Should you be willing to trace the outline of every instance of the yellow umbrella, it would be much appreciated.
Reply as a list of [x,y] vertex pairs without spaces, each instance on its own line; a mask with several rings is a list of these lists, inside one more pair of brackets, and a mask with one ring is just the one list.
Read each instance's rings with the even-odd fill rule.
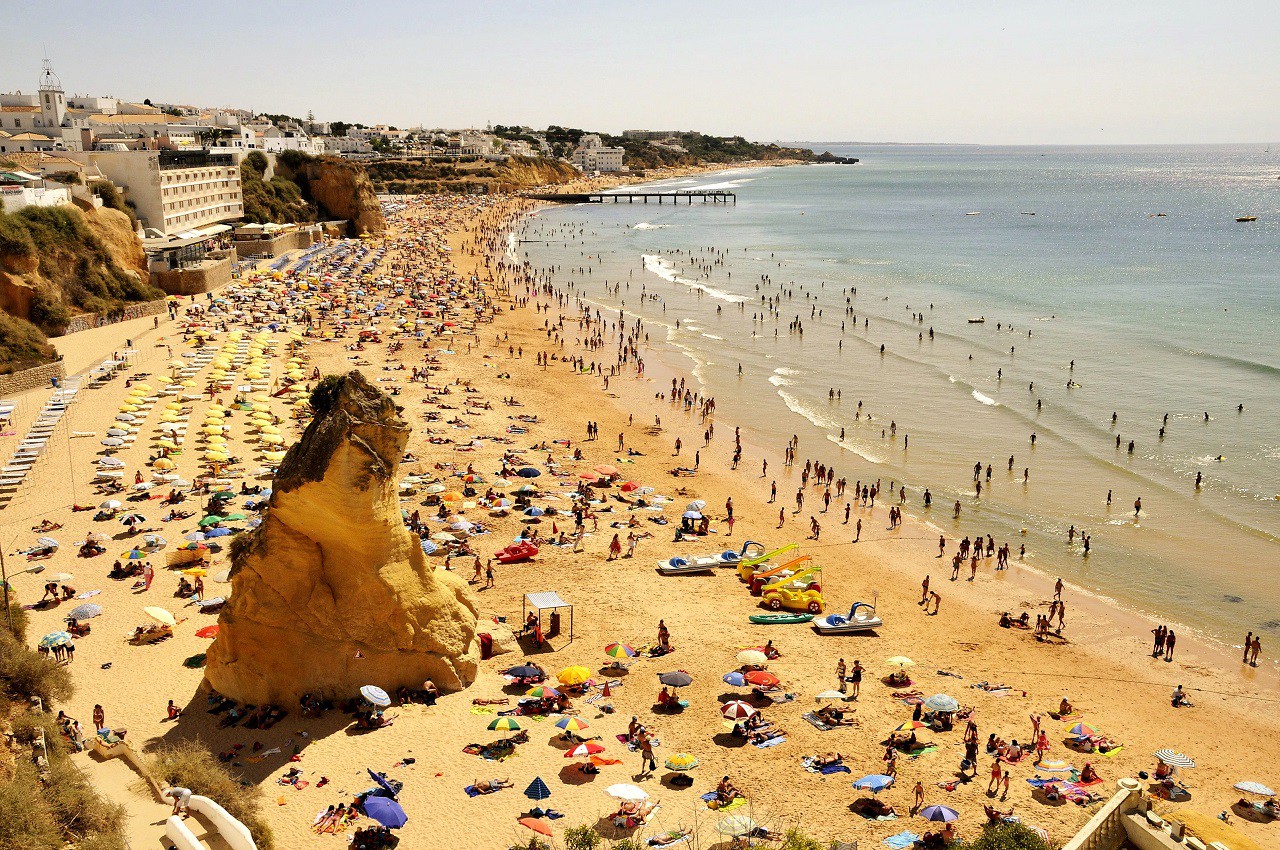
[[175,626],[177,622],[173,614],[167,610],[159,607],[148,606],[142,610],[153,619],[162,624],[170,626]]
[[152,462],[152,466],[157,469],[166,470],[175,468],[175,463],[167,458],[161,457]]
[[157,376],[156,380],[163,384],[168,384],[173,383],[173,379],[166,376]]
[[207,438],[207,442],[217,444],[226,443],[226,438],[219,435],[212,435]]
[[456,491],[449,491],[440,495],[440,499],[443,501],[450,502],[460,501],[464,498],[461,493]]
[[173,441],[167,438],[166,438],[155,441],[154,446],[162,448],[173,449],[177,447]]
[[263,457],[272,462],[279,462],[285,458],[286,452],[282,451],[267,451],[263,453]]
[[271,445],[279,445],[283,444],[283,437],[278,435],[266,435],[261,438],[261,442]]
[[279,427],[272,425],[265,425],[260,428],[261,433],[268,434],[277,435],[281,433]]
[[557,675],[557,679],[562,683],[568,685],[578,685],[587,681],[591,676],[590,672],[585,666],[570,666],[561,671]]
[[194,567],[180,571],[185,575],[196,577],[203,577],[208,576],[209,573],[207,569],[199,567]]

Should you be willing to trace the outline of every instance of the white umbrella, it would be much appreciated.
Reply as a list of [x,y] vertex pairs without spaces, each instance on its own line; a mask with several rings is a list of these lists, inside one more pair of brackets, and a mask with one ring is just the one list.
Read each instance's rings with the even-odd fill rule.
[[740,837],[748,835],[758,829],[758,824],[752,819],[744,815],[732,815],[718,822],[715,830],[721,834],[733,837]]
[[642,789],[635,785],[631,784],[622,783],[610,786],[606,790],[606,794],[617,799],[630,802],[639,802],[648,799],[649,795]]
[[101,445],[113,448],[122,446],[124,441],[116,437],[109,437],[100,441]]
[[203,542],[206,538],[205,533],[198,531],[194,531],[184,535],[184,539],[193,542]]
[[115,416],[115,420],[125,422],[134,422],[138,418],[131,414],[127,413],[120,413]]
[[133,489],[139,491],[147,491],[153,489],[156,485],[150,482],[143,482],[134,485]]
[[373,705],[381,707],[388,707],[391,703],[390,697],[384,690],[374,685],[365,685],[360,688],[361,696]]
[[60,544],[54,539],[50,537],[38,537],[37,542],[40,546],[58,548]]
[[1195,768],[1195,761],[1181,752],[1166,748],[1158,750],[1153,754],[1158,760],[1169,766],[1183,768]]
[[120,437],[127,436],[128,432],[127,430],[118,428],[110,428],[105,432],[112,437]]
[[99,508],[106,510],[119,510],[122,506],[122,502],[115,500],[107,500],[100,504]]

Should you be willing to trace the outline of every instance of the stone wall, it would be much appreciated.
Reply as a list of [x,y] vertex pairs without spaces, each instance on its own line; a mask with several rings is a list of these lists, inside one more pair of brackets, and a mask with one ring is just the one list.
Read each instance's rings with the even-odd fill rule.
[[34,367],[7,375],[0,376],[0,396],[6,396],[34,389],[50,387],[52,378],[65,378],[65,369],[62,361]]
[[194,295],[210,291],[228,283],[232,280],[232,273],[234,252],[227,252],[228,256],[221,259],[211,259],[190,267],[168,271],[151,271],[151,284],[161,289],[167,294],[183,296]]
[[121,311],[109,314],[79,314],[72,317],[63,335],[143,317],[162,314],[166,312],[166,299],[158,299],[154,301],[126,304]]
[[258,239],[248,240],[236,239],[234,243],[237,252],[240,257],[247,257],[266,254],[275,257],[292,250],[304,249],[321,240],[321,231],[308,229],[290,232],[268,239]]

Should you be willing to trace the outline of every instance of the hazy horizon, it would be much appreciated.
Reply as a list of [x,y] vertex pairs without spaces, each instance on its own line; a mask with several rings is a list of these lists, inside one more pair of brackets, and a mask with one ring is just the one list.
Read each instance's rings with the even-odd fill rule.
[[73,0],[60,6],[66,19],[93,24],[50,32],[44,7],[20,6],[9,10],[12,33],[40,33],[28,40],[13,39],[0,60],[0,89],[33,91],[46,51],[67,92],[181,103],[396,126],[481,127],[488,123],[567,126],[618,133],[625,129],[692,129],[765,141],[785,139],[879,139],[898,144],[1257,144],[1280,138],[1280,117],[1264,104],[1280,102],[1280,68],[1266,60],[1280,32],[1280,6],[1171,1],[1116,5],[1090,0],[1062,8],[998,0],[964,7],[927,1],[909,9],[888,2],[822,3],[780,11],[776,3],[715,1],[692,6],[663,0],[626,7],[504,3],[469,12],[450,4],[390,2],[364,8],[323,0],[305,4],[227,4],[195,16],[175,16],[170,4],[132,3],[128,15],[110,14],[110,6]]

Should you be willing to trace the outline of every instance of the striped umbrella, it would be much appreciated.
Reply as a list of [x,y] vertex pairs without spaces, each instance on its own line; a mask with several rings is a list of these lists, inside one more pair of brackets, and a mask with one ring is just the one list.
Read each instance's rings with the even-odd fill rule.
[[1037,770],[1048,772],[1068,772],[1073,769],[1070,764],[1062,760],[1051,760],[1049,761],[1043,761],[1036,765]]
[[540,699],[560,697],[561,692],[550,686],[544,685],[538,685],[527,691],[526,696]]
[[535,801],[540,801],[549,798],[551,794],[550,790],[544,781],[540,777],[536,777],[525,790],[525,796]]
[[520,731],[522,728],[517,720],[512,717],[497,717],[489,723],[487,728],[491,731]]
[[1153,754],[1158,760],[1167,765],[1180,768],[1195,768],[1195,761],[1181,752],[1166,748],[1158,750]]
[[620,643],[610,643],[604,650],[606,655],[613,658],[630,658],[637,656],[637,651],[628,645]]
[[598,743],[589,741],[581,744],[571,749],[564,754],[564,758],[583,758],[604,752],[604,747]]
[[919,816],[926,820],[942,822],[951,822],[957,820],[959,815],[955,810],[945,806],[939,805],[933,805],[926,807],[919,812]]
[[724,704],[721,709],[722,716],[727,719],[736,721],[748,718],[757,713],[756,709],[744,701],[738,700],[734,700]]
[[1097,728],[1085,723],[1077,723],[1069,729],[1069,734],[1079,737],[1090,737],[1100,734]]
[[590,724],[576,717],[562,717],[555,725],[560,728],[569,732],[578,732],[589,728]]
[[959,707],[959,702],[947,694],[936,694],[924,700],[924,707],[935,712],[951,712],[956,711]]

